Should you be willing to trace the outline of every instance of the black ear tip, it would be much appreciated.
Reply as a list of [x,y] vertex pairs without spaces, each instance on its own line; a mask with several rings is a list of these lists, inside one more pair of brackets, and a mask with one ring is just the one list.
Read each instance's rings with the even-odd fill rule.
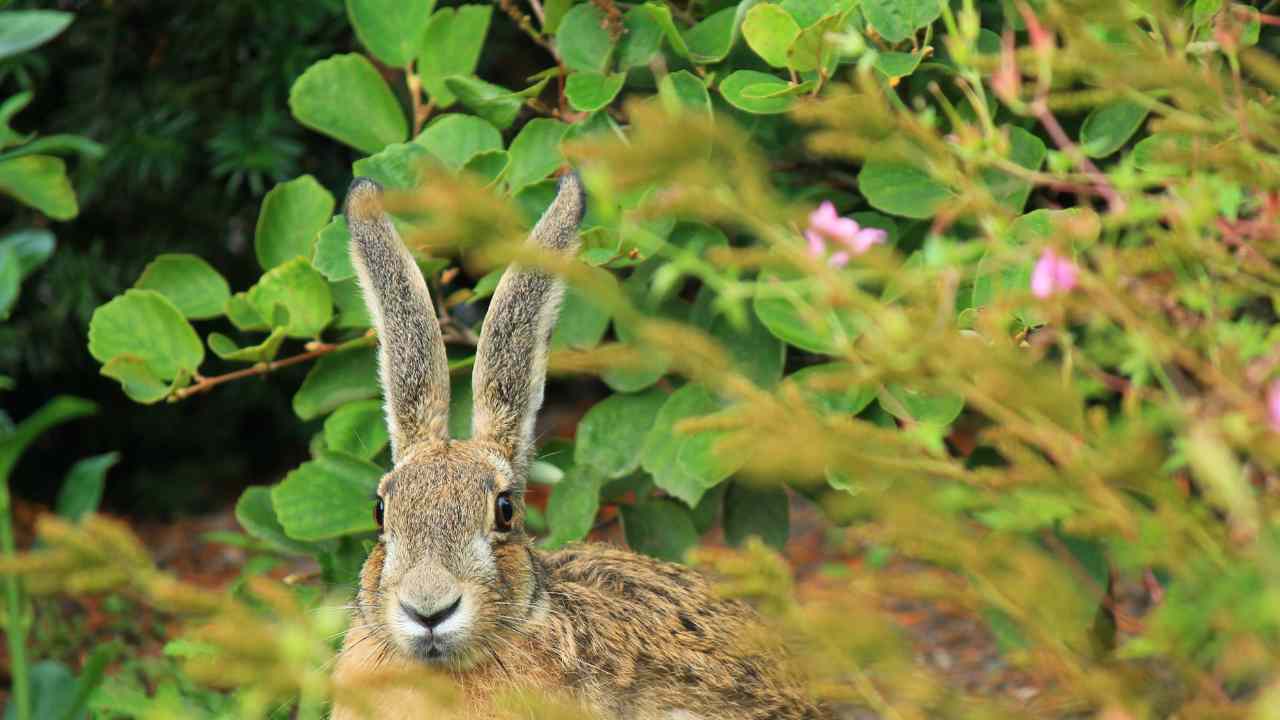
[[581,177],[576,170],[571,169],[562,175],[559,181],[557,191],[558,195],[568,191],[577,193],[578,216],[576,220],[580,225],[587,211],[587,197]]
[[382,209],[381,203],[382,187],[378,182],[366,177],[355,177],[349,186],[347,193],[345,205],[346,217],[360,219],[370,219],[381,215]]

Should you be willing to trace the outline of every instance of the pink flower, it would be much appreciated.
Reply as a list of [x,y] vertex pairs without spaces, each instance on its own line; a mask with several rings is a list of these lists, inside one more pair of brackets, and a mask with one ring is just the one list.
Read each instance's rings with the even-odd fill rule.
[[1266,400],[1268,413],[1271,426],[1276,432],[1280,432],[1280,380],[1274,380],[1268,388]]
[[836,267],[843,267],[853,255],[863,254],[874,245],[884,243],[887,238],[886,230],[874,228],[861,228],[855,220],[839,216],[833,204],[825,200],[809,217],[809,224],[804,234],[808,243],[810,255],[820,257],[826,253],[828,242],[834,242],[847,248],[832,253],[828,259],[829,264]]
[[1031,279],[1031,291],[1037,298],[1046,299],[1056,293],[1066,293],[1075,288],[1078,282],[1078,269],[1070,259],[1060,256],[1053,249],[1046,249],[1042,254],[1034,267]]

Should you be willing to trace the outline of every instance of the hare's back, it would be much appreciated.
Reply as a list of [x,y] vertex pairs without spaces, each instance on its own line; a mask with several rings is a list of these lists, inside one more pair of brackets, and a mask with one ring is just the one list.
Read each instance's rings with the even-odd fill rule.
[[706,579],[692,569],[603,545],[578,545],[544,556],[553,631],[564,636],[552,639],[569,685],[597,689],[606,696],[596,700],[616,717],[641,718],[697,717],[704,718],[815,718],[822,717],[784,673],[780,649],[764,630],[753,610],[742,602],[717,597]]

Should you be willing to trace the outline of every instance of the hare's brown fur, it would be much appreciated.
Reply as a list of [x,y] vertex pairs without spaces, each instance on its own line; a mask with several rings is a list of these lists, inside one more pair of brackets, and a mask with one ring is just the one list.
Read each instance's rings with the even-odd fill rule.
[[[715,596],[705,579],[692,570],[603,545],[582,545],[551,553],[535,550],[523,529],[525,479],[535,415],[541,405],[548,344],[563,288],[556,275],[535,267],[512,266],[498,286],[485,321],[473,375],[475,402],[473,440],[451,440],[447,435],[449,378],[441,335],[426,286],[381,208],[379,188],[368,180],[356,180],[346,201],[353,260],[381,340],[380,360],[395,467],[381,480],[379,494],[386,507],[383,531],[362,570],[352,621],[334,672],[335,719],[442,717],[436,681],[461,690],[463,716],[492,716],[507,693],[531,690],[577,704],[596,716],[634,720],[789,719],[825,717],[782,669],[784,660],[748,606]],[[535,248],[566,257],[575,251],[585,198],[578,177],[570,174],[529,240]]]

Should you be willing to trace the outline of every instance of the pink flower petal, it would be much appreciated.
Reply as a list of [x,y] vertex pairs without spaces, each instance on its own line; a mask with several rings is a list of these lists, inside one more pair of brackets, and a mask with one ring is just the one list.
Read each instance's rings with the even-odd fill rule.
[[1280,380],[1276,380],[1270,384],[1267,394],[1267,408],[1271,426],[1274,431],[1280,432]]
[[1046,249],[1038,260],[1033,269],[1031,280],[1031,290],[1034,296],[1041,299],[1045,299],[1051,296],[1054,291],[1055,269],[1057,256],[1052,250]]
[[872,246],[884,243],[887,238],[887,233],[885,230],[876,228],[862,228],[855,233],[850,244],[853,250],[857,254],[862,254],[869,250]]
[[806,230],[804,235],[808,243],[809,254],[814,257],[820,257],[826,253],[826,244],[821,235],[811,230]]
[[838,219],[838,215],[834,206],[830,201],[823,201],[816,210],[809,215],[809,227],[819,232],[823,232],[833,222]]
[[1054,283],[1057,291],[1065,293],[1074,289],[1078,283],[1078,269],[1071,261],[1064,258],[1059,258],[1054,269]]
[[833,267],[842,268],[846,266],[850,259],[850,253],[843,251],[838,251],[840,252],[833,253],[828,260],[828,264]]

